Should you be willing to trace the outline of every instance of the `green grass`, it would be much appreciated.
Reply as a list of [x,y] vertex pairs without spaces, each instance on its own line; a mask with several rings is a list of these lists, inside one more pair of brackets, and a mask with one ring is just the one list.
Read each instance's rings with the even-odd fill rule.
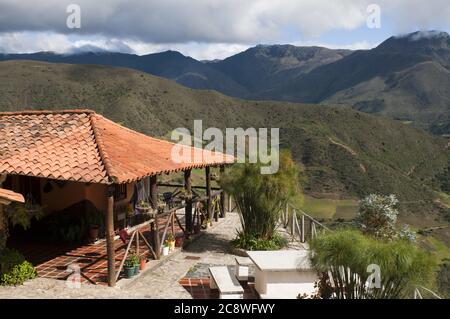
[[439,192],[438,195],[440,203],[441,202],[449,207],[450,207],[450,194],[447,194],[443,192]]
[[419,243],[428,251],[433,255],[435,256],[438,261],[439,262],[450,261],[450,248],[443,242],[431,236],[419,236]]
[[352,219],[356,215],[358,208],[358,201],[351,199],[335,199],[317,198],[307,195],[303,195],[298,197],[293,200],[293,205],[303,210],[308,214],[316,218],[335,220],[341,218],[347,220]]

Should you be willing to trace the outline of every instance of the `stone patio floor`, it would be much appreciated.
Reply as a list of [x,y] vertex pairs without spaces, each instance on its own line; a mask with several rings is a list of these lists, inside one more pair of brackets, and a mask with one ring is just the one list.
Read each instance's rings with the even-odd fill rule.
[[[7,298],[166,298],[181,299],[202,298],[217,298],[217,293],[209,290],[209,279],[204,276],[204,267],[195,266],[200,264],[215,265],[225,265],[234,266],[236,256],[231,253],[230,240],[236,236],[236,230],[240,227],[238,213],[228,213],[226,218],[219,220],[199,238],[182,251],[178,250],[162,260],[152,260],[147,263],[147,269],[132,279],[123,279],[118,282],[116,287],[112,288],[101,285],[94,285],[83,282],[79,288],[69,288],[65,281],[45,278],[38,278],[28,281],[24,285],[15,287],[0,287],[0,299]],[[255,294],[251,283],[244,286],[246,298],[256,298]],[[196,273],[195,269],[203,269]],[[293,249],[299,249],[295,245]]]

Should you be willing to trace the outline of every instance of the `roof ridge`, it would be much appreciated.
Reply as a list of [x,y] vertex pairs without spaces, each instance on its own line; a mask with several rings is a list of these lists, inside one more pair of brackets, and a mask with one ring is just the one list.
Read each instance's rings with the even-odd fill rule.
[[109,159],[109,157],[105,147],[102,139],[99,133],[99,130],[96,124],[96,120],[95,116],[98,113],[92,112],[89,116],[91,126],[93,133],[94,139],[97,145],[98,150],[100,157],[101,160],[105,168],[108,178],[114,183],[117,179],[113,173],[114,170]]
[[36,110],[28,109],[30,110],[12,111],[0,112],[0,116],[4,116],[23,115],[31,115],[50,114],[91,114],[95,113],[95,111],[88,109],[72,109],[50,110]]
[[[119,127],[122,129],[126,130],[131,133],[137,135],[147,138],[149,138],[159,142],[168,144],[173,146],[178,144],[178,142],[165,140],[165,139],[154,137],[134,130],[115,122],[109,119],[98,113],[94,112],[93,116],[98,116],[114,125]],[[184,146],[193,148],[194,149],[198,149],[203,151],[207,151],[205,149],[190,145],[184,145]],[[209,152],[216,153],[221,153],[227,155],[226,153],[215,151],[211,151]]]

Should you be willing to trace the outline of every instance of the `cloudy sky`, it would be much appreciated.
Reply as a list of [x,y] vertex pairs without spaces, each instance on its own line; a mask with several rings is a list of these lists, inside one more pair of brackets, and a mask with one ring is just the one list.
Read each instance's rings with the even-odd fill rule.
[[[274,44],[289,43],[297,45],[319,45],[335,48],[365,49],[373,47],[388,37],[418,30],[439,30],[450,32],[450,2],[445,0],[294,0],[90,0],[0,0],[0,52],[8,53],[46,51],[65,53],[95,48],[140,54],[144,54],[173,49],[198,59],[224,58],[257,44]],[[81,10],[80,28],[69,28],[66,23],[69,16],[67,9],[70,4],[77,4]],[[373,22],[373,11],[368,9],[371,4],[377,4],[381,11],[380,28],[368,28],[367,19]]]

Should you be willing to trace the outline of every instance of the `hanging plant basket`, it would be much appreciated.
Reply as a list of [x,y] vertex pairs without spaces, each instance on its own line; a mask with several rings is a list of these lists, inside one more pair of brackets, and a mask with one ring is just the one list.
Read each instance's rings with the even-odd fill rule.
[[148,202],[140,201],[142,202],[138,202],[135,206],[135,208],[143,213],[147,213],[153,210],[153,209],[149,203]]

